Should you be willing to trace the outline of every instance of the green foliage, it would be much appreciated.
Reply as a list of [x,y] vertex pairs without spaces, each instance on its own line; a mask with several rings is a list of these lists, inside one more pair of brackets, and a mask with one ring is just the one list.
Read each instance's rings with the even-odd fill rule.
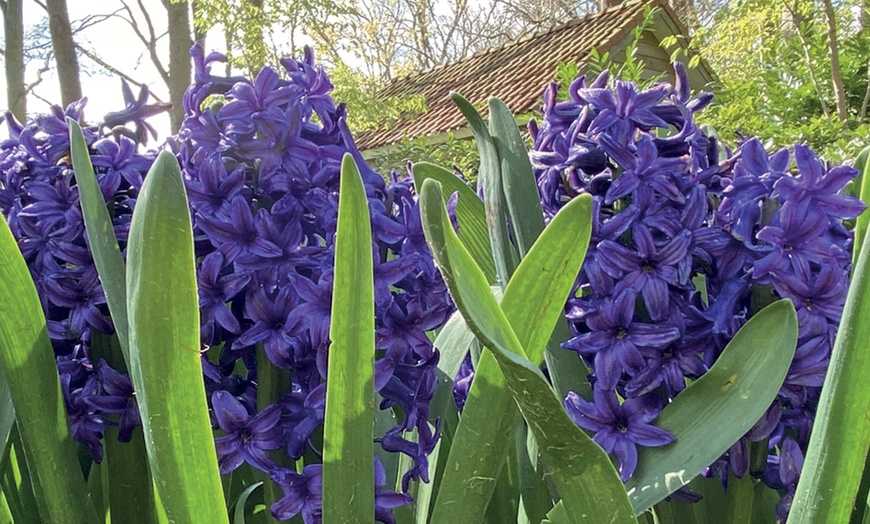
[[449,132],[445,141],[437,144],[429,144],[429,137],[421,137],[414,139],[405,139],[380,151],[367,162],[379,173],[388,174],[395,171],[401,174],[405,173],[408,161],[419,162],[425,162],[441,166],[449,166],[459,170],[465,178],[472,186],[476,185],[480,163],[476,146],[473,140],[457,138],[454,133]]
[[375,321],[371,222],[362,178],[351,154],[344,154],[340,177],[339,208],[335,253],[335,278],[331,314],[324,433],[323,472],[323,497],[324,519],[333,522],[369,522],[375,510],[374,495],[373,443],[375,400],[374,374],[375,337],[373,328]]
[[848,522],[856,503],[863,507],[864,500],[856,500],[870,444],[870,420],[867,415],[867,408],[870,404],[870,390],[867,386],[867,380],[870,375],[870,322],[866,313],[870,307],[870,243],[865,239],[860,249],[830,361],[806,458],[788,522],[798,524],[809,524],[817,522]]
[[[497,362],[504,381],[538,441],[569,515],[574,522],[599,522],[605,518],[612,522],[633,522],[632,512],[615,470],[601,451],[568,417],[555,393],[538,367],[543,355],[543,346],[561,315],[562,303],[569,296],[581,258],[576,258],[577,250],[585,253],[585,244],[574,239],[574,229],[585,230],[587,241],[591,230],[591,198],[576,199],[560,212],[520,266],[505,293],[502,308],[498,305],[482,272],[453,231],[443,206],[440,187],[436,181],[426,181],[420,193],[424,228],[435,258],[457,304],[474,332]],[[469,507],[440,499],[435,513],[446,523],[445,513],[459,509],[467,511]],[[473,401],[482,405],[490,399],[483,397],[479,400],[468,399],[467,410]],[[463,442],[462,451],[480,444]],[[526,354],[539,361],[537,365],[526,359]],[[482,379],[476,376],[472,388]],[[528,308],[529,303],[541,305]],[[506,387],[500,387],[502,396]]]
[[790,2],[775,0],[750,0],[728,4],[718,13],[710,26],[699,30],[693,43],[718,75],[714,103],[697,117],[700,122],[712,125],[727,142],[733,142],[740,136],[761,136],[771,147],[781,147],[804,141],[828,160],[835,163],[854,158],[864,145],[870,129],[862,106],[868,86],[867,68],[870,55],[870,33],[861,29],[857,8],[848,2],[835,3],[840,44],[839,53],[850,117],[844,122],[837,120],[825,21],[822,2],[817,0],[797,0]]
[[185,190],[176,157],[167,151],[160,153],[145,179],[130,226],[129,251],[126,270],[127,312],[129,321],[130,373],[138,401],[150,464],[159,497],[171,522],[228,522],[206,398],[201,365],[199,314],[191,219]]
[[329,77],[335,88],[332,95],[336,101],[346,103],[348,108],[348,124],[354,134],[379,129],[387,130],[392,128],[396,121],[411,120],[426,110],[425,96],[419,95],[396,96],[384,97],[378,96],[378,92],[384,84],[376,78],[367,76],[340,61],[328,68]]
[[298,54],[302,48],[296,44],[296,31],[303,27],[309,31],[314,31],[323,26],[330,15],[340,11],[338,3],[327,0],[306,0],[287,2],[276,0],[196,0],[194,8],[194,27],[202,33],[217,25],[223,28],[226,41],[226,53],[232,65],[246,71],[252,77],[267,63],[275,63],[284,56]]
[[798,337],[797,315],[790,300],[782,299],[759,311],[738,331],[711,368],[663,409],[656,424],[670,432],[677,438],[671,446],[639,449],[638,469],[626,485],[634,509],[639,514],[687,483],[705,467],[712,463],[757,422],[775,399],[793,359]]
[[665,76],[661,73],[650,77],[648,67],[644,60],[637,55],[640,43],[645,33],[651,31],[656,17],[660,14],[661,8],[648,5],[644,8],[643,20],[632,30],[632,38],[624,50],[624,56],[612,56],[609,51],[602,52],[594,46],[590,51],[585,61],[585,69],[578,62],[560,63],[554,76],[560,85],[559,98],[564,99],[568,98],[567,89],[573,79],[584,70],[588,79],[592,80],[605,71],[610,71],[612,81],[617,79],[634,82],[642,88],[650,86],[658,82]]
[[[15,433],[20,433],[20,444],[17,464],[23,476],[25,469],[32,484],[35,507],[24,508],[38,511],[37,521],[59,523],[77,523],[94,522],[96,518],[93,507],[85,494],[85,484],[76,456],[75,446],[68,430],[64,403],[53,350],[49,339],[45,319],[35,285],[6,220],[0,220],[0,294],[4,299],[0,321],[0,377],[5,377],[17,420]],[[27,483],[19,483],[19,487],[27,493]]]

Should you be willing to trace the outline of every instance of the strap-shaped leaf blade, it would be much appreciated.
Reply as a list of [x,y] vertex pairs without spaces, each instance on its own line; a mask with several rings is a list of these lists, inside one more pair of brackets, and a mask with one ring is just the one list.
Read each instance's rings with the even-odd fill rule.
[[[503,435],[511,435],[518,420],[515,404],[507,390],[503,375],[492,355],[484,353],[480,359],[448,459],[434,517],[445,522],[458,518],[465,518],[474,521],[482,517],[483,508],[491,495],[511,444]],[[563,314],[563,307],[572,289],[587,248],[591,232],[591,197],[581,197],[570,203],[554,218],[551,226],[545,230],[515,272],[504,293],[502,308],[510,323],[516,326],[519,347],[531,348],[531,360],[537,367],[541,364],[545,345]],[[487,446],[476,445],[480,441],[489,442]]]
[[329,350],[323,465],[323,495],[324,523],[372,522],[374,517],[374,475],[373,452],[374,412],[374,293],[371,226],[364,186],[357,167],[351,155],[344,155],[340,178],[339,207],[335,254],[335,270],[330,331],[331,346]]
[[507,224],[507,212],[500,170],[500,162],[495,144],[486,124],[473,105],[459,93],[451,92],[451,98],[466,118],[472,131],[480,155],[480,164],[478,182],[483,186],[485,213],[498,282],[504,288],[518,263],[518,255],[510,239]]
[[506,206],[515,235],[520,256],[524,257],[544,229],[544,219],[537,185],[527,151],[518,127],[512,113],[502,100],[490,97],[489,104],[490,117],[489,129],[499,156],[502,185]]
[[49,340],[45,319],[34,282],[6,221],[0,220],[0,295],[4,298],[0,307],[0,372],[6,381],[14,409],[40,517],[44,522],[90,522],[96,519],[94,508],[86,499],[84,481],[76,456],[75,446],[68,431],[66,412],[53,349]]
[[870,420],[867,415],[870,404],[870,389],[867,385],[870,380],[870,324],[867,314],[870,309],[870,242],[864,240],[854,271],[833,350],[803,468],[789,517],[788,523],[848,522],[855,504],[866,456],[870,447]]
[[[862,150],[855,162],[855,168],[859,169],[860,175],[853,183],[858,185],[856,193],[864,203],[870,205],[870,161],[870,145]],[[858,256],[870,225],[870,210],[865,210],[856,220],[854,233],[853,262],[853,266],[857,265]]]
[[100,279],[125,362],[129,364],[128,331],[128,324],[126,298],[126,269],[114,231],[113,224],[95,174],[81,128],[72,118],[67,117],[70,135],[72,161],[91,253]]
[[[82,212],[90,249],[103,289],[115,329],[115,338],[97,333],[92,334],[91,357],[100,356],[121,373],[129,369],[128,326],[126,295],[126,269],[114,230],[113,224],[95,174],[81,128],[74,119],[67,117],[70,135],[71,155]],[[110,489],[108,499],[112,507],[112,514],[121,521],[136,519],[147,521],[153,517],[154,506],[151,477],[147,470],[147,454],[141,433],[136,432],[130,443],[118,443],[116,432],[110,430],[106,445],[106,458]]]
[[587,193],[572,200],[554,217],[549,226],[540,234],[523,259],[508,284],[501,303],[501,307],[526,351],[527,358],[537,366],[543,361],[544,349],[556,326],[563,318],[565,304],[573,289],[582,263],[585,258],[591,236],[592,224],[592,198]]
[[495,358],[505,378],[506,383],[539,444],[541,452],[549,466],[569,517],[575,522],[636,522],[622,484],[606,453],[573,423],[541,371],[524,357],[524,350],[504,313],[491,293],[484,276],[451,228],[441,201],[441,191],[436,182],[426,182],[422,189],[421,196],[424,230],[436,261],[458,306],[465,316],[470,327]]
[[133,216],[129,236],[126,280],[129,326],[130,370],[139,405],[151,470],[160,500],[171,522],[228,522],[207,405],[201,365],[199,312],[191,220],[184,186],[176,159],[170,152],[160,153],[145,179]]
[[441,183],[444,190],[444,196],[448,197],[454,193],[458,193],[458,199],[456,207],[456,217],[458,222],[460,238],[472,254],[486,275],[489,282],[494,284],[496,276],[487,226],[484,204],[470,187],[453,173],[436,165],[425,162],[413,163],[412,169],[415,187],[420,188],[426,179],[433,179]]
[[743,326],[729,343],[710,370],[678,395],[662,412],[656,422],[658,426],[672,433],[677,441],[669,446],[654,448],[639,447],[638,468],[626,486],[636,515],[641,513],[690,481],[724,452],[759,420],[775,398],[785,378],[794,355],[797,339],[797,318],[790,300],[779,300],[760,311]]

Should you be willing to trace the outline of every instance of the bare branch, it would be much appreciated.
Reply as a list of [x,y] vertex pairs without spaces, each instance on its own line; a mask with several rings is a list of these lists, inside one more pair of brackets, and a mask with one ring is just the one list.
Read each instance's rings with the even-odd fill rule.
[[[124,79],[135,86],[140,88],[146,84],[138,81],[109,64],[102,59],[92,51],[78,44],[75,47],[84,55],[111,73]],[[149,93],[152,98],[159,103],[163,103],[163,100],[155,94],[149,88]]]
[[160,59],[157,53],[157,42],[158,38],[156,37],[151,19],[140,0],[137,1],[149,31],[147,38],[141,30],[132,10],[125,0],[120,0],[129,18],[122,17],[130,26],[145,46],[152,62],[164,82],[168,85],[169,81],[169,74]]

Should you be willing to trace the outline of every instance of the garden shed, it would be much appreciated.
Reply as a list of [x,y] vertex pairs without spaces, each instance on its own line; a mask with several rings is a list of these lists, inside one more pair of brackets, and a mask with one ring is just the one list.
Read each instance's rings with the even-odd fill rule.
[[[405,139],[424,138],[428,146],[445,142],[451,134],[456,138],[469,138],[471,134],[461,113],[447,95],[452,90],[462,94],[486,115],[486,100],[491,96],[497,96],[503,100],[520,121],[540,108],[544,87],[554,79],[560,64],[578,63],[581,72],[593,49],[600,54],[608,53],[615,63],[624,60],[626,47],[634,41],[634,30],[643,23],[647,8],[656,8],[652,22],[639,41],[636,56],[644,60],[649,77],[664,74],[666,79],[674,81],[670,55],[678,46],[688,53],[688,33],[667,0],[633,0],[552,28],[432,69],[393,79],[378,94],[383,97],[394,96],[424,95],[427,110],[414,118],[391,123],[383,128],[361,134],[356,141],[367,159],[375,157]],[[702,59],[696,67],[689,68],[689,79],[693,90],[705,89],[713,80],[713,72]],[[666,50],[661,44],[666,39],[677,42]]]

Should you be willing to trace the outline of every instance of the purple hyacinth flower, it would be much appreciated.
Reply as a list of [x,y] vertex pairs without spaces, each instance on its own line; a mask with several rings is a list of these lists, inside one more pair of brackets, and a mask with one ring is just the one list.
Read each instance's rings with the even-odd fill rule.
[[625,170],[612,183],[606,193],[605,203],[610,204],[631,194],[633,201],[645,206],[653,202],[654,192],[680,204],[685,202],[685,197],[676,184],[676,177],[683,176],[689,167],[685,159],[681,157],[673,158],[658,157],[657,149],[652,140],[646,137],[638,141],[633,149],[606,136],[600,138],[601,148]]
[[270,361],[278,367],[288,368],[292,362],[290,352],[292,348],[297,342],[296,337],[302,324],[302,319],[295,315],[296,300],[293,287],[287,286],[280,290],[272,300],[262,288],[246,296],[245,307],[246,314],[255,324],[242,333],[236,341],[237,345],[242,347],[249,346],[262,342]]
[[[306,465],[301,474],[282,468],[271,473],[270,477],[282,490],[284,496],[270,508],[272,515],[279,520],[287,520],[301,513],[304,524],[320,524],[322,517],[322,465]],[[411,496],[386,489],[386,473],[381,463],[376,457],[374,462],[375,502],[375,520],[387,524],[395,524],[396,521],[392,514],[392,509],[412,503]]]
[[608,453],[613,453],[619,463],[620,478],[625,482],[631,478],[637,466],[637,446],[656,447],[667,445],[674,442],[674,437],[668,432],[650,424],[658,415],[664,404],[657,395],[646,395],[627,400],[620,405],[614,392],[595,386],[594,391],[594,402],[589,402],[571,391],[565,399],[565,407],[573,421],[582,428],[596,433],[592,439]]
[[245,462],[263,471],[270,471],[275,468],[275,464],[265,452],[281,448],[283,444],[283,429],[280,423],[282,412],[280,405],[272,405],[252,417],[244,406],[228,391],[218,390],[212,394],[211,399],[215,417],[220,428],[226,435],[215,439],[215,445],[219,458],[220,474],[227,474]]
[[[651,318],[656,321],[665,319],[669,311],[669,285],[677,286],[687,284],[680,277],[676,266],[686,258],[690,251],[691,243],[691,232],[683,231],[666,243],[656,245],[651,232],[646,227],[634,227],[632,239],[637,248],[637,252],[608,240],[600,242],[597,247],[599,253],[612,264],[610,271],[612,277],[620,279],[614,291],[618,292],[631,287],[641,293],[644,303]],[[623,275],[614,274],[617,268]]]
[[278,520],[287,520],[301,513],[304,524],[312,524],[321,522],[322,512],[322,465],[318,464],[305,466],[301,474],[282,468],[276,469],[270,473],[270,477],[281,489],[284,496],[279,500],[270,506],[270,510],[274,518]]
[[613,299],[605,298],[596,304],[597,309],[585,319],[589,332],[581,334],[565,342],[562,346],[567,349],[572,349],[585,356],[594,356],[594,369],[601,388],[612,389],[616,387],[623,371],[635,374],[643,368],[645,362],[639,348],[663,348],[680,337],[678,328],[663,323],[651,324],[634,321],[636,290],[628,288],[618,293]]
[[782,442],[779,456],[769,456],[768,461],[768,467],[763,478],[766,484],[773,489],[784,490],[785,494],[776,506],[776,520],[777,524],[786,522],[795,494],[797,485],[804,461],[804,455],[798,443],[790,437],[786,437]]
[[629,136],[634,125],[644,130],[656,127],[667,127],[667,123],[654,113],[651,109],[659,103],[667,94],[672,87],[661,85],[639,93],[635,84],[623,81],[616,81],[616,93],[608,89],[598,88],[577,89],[577,94],[600,112],[589,126],[589,134],[596,134],[608,132],[619,141],[625,141]]

